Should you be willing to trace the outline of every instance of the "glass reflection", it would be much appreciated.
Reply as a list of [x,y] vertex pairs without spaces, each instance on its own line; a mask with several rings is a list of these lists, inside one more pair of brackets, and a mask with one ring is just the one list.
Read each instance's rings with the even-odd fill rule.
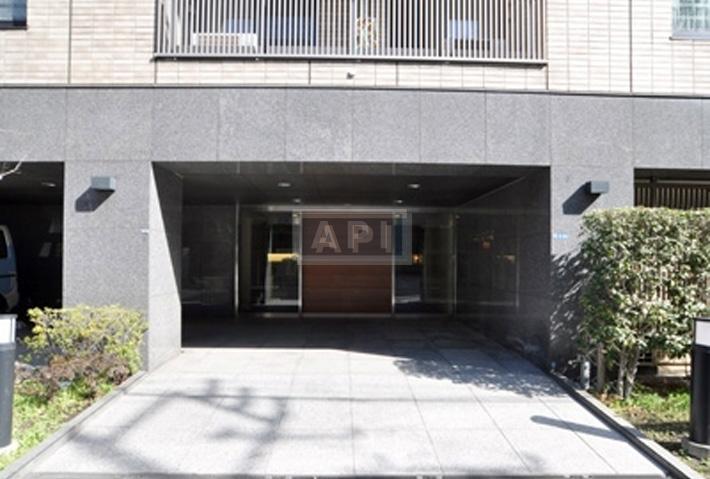
[[183,209],[182,254],[182,292],[181,297],[184,310],[189,315],[193,313],[210,313],[223,314],[232,313],[234,308],[235,254],[234,242],[235,238],[235,205],[185,205]]
[[298,215],[286,212],[243,211],[240,228],[241,237],[240,248],[240,302],[242,311],[269,312],[278,311],[291,312],[298,311],[299,301],[299,263],[298,238],[294,236],[294,225],[298,226]]
[[447,213],[413,213],[411,220],[411,264],[397,266],[395,270],[395,313],[449,313],[452,304],[454,285],[452,261],[453,253],[453,233],[451,215]]
[[464,313],[498,311],[517,308],[519,299],[519,244],[518,217],[514,215],[493,215],[475,211],[459,214],[457,238],[458,254],[458,277],[459,285],[458,312]]

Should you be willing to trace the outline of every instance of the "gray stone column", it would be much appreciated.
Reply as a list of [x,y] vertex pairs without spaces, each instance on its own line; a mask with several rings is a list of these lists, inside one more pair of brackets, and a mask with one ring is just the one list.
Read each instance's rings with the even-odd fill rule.
[[149,263],[148,317],[150,329],[148,335],[148,367],[152,369],[178,353],[181,345],[181,299],[182,211],[183,204],[182,189],[182,179],[171,171],[156,166],[151,169],[150,194],[150,219],[149,234],[150,238]]
[[[144,355],[146,368],[153,368],[180,351],[180,268],[182,189],[181,180],[171,172],[153,166],[148,162],[120,161],[69,161],[65,167],[63,300],[65,306],[84,304],[95,306],[111,304],[137,309],[147,316],[150,330],[147,336]],[[92,176],[110,176],[116,179],[116,191],[110,194],[90,189]]]
[[[569,366],[568,360],[576,354],[574,331],[581,316],[579,309],[579,286],[582,273],[579,263],[580,227],[583,214],[595,209],[633,205],[633,184],[634,180],[633,161],[633,108],[630,98],[593,96],[553,95],[550,99],[551,216],[552,308],[548,356],[558,370],[566,370]],[[610,193],[596,197],[590,196],[586,190],[586,183],[593,180],[610,181]]]
[[[581,317],[580,304],[580,281],[584,273],[580,265],[579,250],[581,242],[581,227],[583,215],[596,209],[631,206],[634,204],[634,171],[631,165],[620,166],[552,166],[551,171],[551,219],[552,301],[553,310],[551,315],[549,357],[557,370],[566,370],[571,366],[567,361],[577,355],[574,332]],[[587,193],[586,183],[593,180],[608,181],[610,185],[610,193],[597,196]]]

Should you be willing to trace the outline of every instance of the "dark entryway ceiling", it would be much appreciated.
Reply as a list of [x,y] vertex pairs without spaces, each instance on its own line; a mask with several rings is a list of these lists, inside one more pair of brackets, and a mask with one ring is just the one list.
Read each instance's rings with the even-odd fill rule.
[[[244,204],[286,204],[298,201],[305,205],[390,205],[400,201],[403,206],[449,207],[460,205],[532,172],[535,168],[481,166],[343,163],[261,163],[170,163],[160,164],[182,176],[184,183],[184,196],[186,204],[218,204],[237,200]],[[283,187],[286,182],[290,187]]]

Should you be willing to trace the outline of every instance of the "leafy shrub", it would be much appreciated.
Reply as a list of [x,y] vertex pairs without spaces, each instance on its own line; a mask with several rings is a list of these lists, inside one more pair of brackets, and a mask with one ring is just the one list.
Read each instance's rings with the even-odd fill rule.
[[82,391],[89,397],[96,395],[106,383],[119,384],[139,369],[141,364],[140,345],[147,326],[140,313],[115,306],[97,307],[79,306],[66,309],[34,309],[27,312],[33,324],[32,336],[26,339],[25,343],[34,361],[41,362],[42,366],[26,370],[19,375],[19,389],[28,394],[50,398],[59,390],[70,385]]
[[616,389],[620,396],[628,398],[633,388],[640,356],[648,350],[659,350],[674,358],[687,353],[691,339],[692,319],[707,310],[710,272],[710,210],[684,211],[656,208],[625,208],[598,211],[584,216],[583,223],[582,259],[588,272],[582,298],[584,316],[581,326],[581,339],[587,351],[601,344],[607,354],[608,366],[616,366],[618,370]]

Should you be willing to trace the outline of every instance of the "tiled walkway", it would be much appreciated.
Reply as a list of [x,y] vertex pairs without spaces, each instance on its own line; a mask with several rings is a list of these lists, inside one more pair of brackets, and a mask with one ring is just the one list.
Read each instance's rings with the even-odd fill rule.
[[91,418],[81,433],[41,461],[33,472],[75,475],[175,473],[187,474],[366,475],[380,474],[659,475],[663,473],[623,439],[566,395],[552,380],[520,357],[476,336],[458,323],[420,320],[412,322],[271,322],[258,326],[229,326],[212,337],[212,347],[188,349],[179,357],[144,378],[125,395]]

